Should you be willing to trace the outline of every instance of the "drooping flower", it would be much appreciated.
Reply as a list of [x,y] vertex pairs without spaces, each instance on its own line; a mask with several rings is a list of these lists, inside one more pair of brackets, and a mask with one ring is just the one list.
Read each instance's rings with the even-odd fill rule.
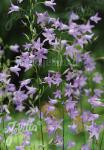
[[73,92],[73,90],[70,84],[66,84],[65,92],[65,96],[66,96],[70,97]]
[[11,121],[12,120],[12,116],[11,118],[10,113],[7,113],[4,119],[6,121]]
[[61,32],[63,30],[68,30],[69,29],[68,25],[65,24],[61,22],[60,27]]
[[39,50],[43,47],[44,43],[41,42],[40,38],[38,38],[37,41],[32,41],[32,46],[31,47],[34,51],[34,49]]
[[57,98],[61,99],[61,92],[62,91],[58,90],[55,92],[54,93],[55,98]]
[[79,18],[79,17],[76,13],[72,12],[71,12],[70,16],[68,17],[70,17],[69,21],[71,22],[72,21],[80,19]]
[[50,100],[49,101],[50,105],[54,105],[58,103],[59,102],[55,99],[50,99],[49,97]]
[[95,66],[96,64],[94,60],[89,54],[89,52],[85,52],[87,53],[84,53],[82,57],[84,62],[85,70],[91,72],[95,69]]
[[15,126],[7,126],[5,133],[13,134],[14,132],[14,130]]
[[32,66],[33,61],[34,59],[34,55],[32,55],[28,52],[23,52],[22,55],[17,57],[15,61],[17,65],[21,65],[20,66],[25,68],[25,71],[31,68]]
[[44,4],[45,6],[49,7],[54,11],[55,11],[54,6],[57,4],[53,1],[55,0],[51,0],[49,1],[45,1]]
[[68,115],[73,119],[75,119],[78,115],[79,117],[79,111],[75,108],[76,109],[72,109]]
[[89,145],[86,144],[82,146],[81,150],[91,150],[89,146]]
[[69,141],[67,145],[68,150],[69,149],[75,146],[77,144],[73,141]]
[[102,76],[98,73],[97,72],[93,78],[93,81],[97,83],[101,83],[102,79]]
[[18,76],[19,76],[19,72],[21,71],[21,67],[20,69],[17,65],[13,67],[10,67],[10,71],[14,73]]
[[52,105],[48,105],[46,112],[47,110],[47,114],[51,112],[54,112],[56,108],[54,108],[56,107]]
[[24,112],[22,111],[26,108],[21,104],[20,104],[16,106],[16,110],[20,112]]
[[51,75],[50,73],[48,73],[48,77],[46,77],[44,78],[45,82],[49,84],[50,88],[52,84],[59,86],[62,81],[61,76],[61,74],[57,72]]
[[97,114],[93,114],[89,111],[84,111],[82,114],[82,116],[83,122],[87,122],[94,121],[99,118],[99,115]]
[[20,87],[22,87],[28,85],[31,81],[31,79],[27,79],[22,81],[21,80]]
[[18,53],[19,51],[19,45],[17,44],[13,45],[11,45],[10,48],[11,51]]
[[77,88],[81,88],[85,86],[86,84],[87,77],[83,76],[79,76],[81,77],[77,77],[74,81],[73,87]]
[[74,122],[72,125],[68,125],[68,126],[70,130],[70,131],[75,133],[77,130],[77,126]]
[[25,50],[29,50],[31,48],[32,44],[31,43],[27,43],[23,45],[23,46]]
[[72,98],[71,98],[66,101],[66,105],[64,106],[66,106],[66,110],[69,112],[72,110],[74,110],[77,103],[77,102],[72,100]]
[[43,60],[47,59],[46,55],[48,52],[48,50],[44,48],[41,48],[41,49],[35,52],[35,58],[36,56],[35,60],[39,62],[39,65],[41,65]]
[[0,72],[0,82],[6,83],[7,85],[8,81],[8,77],[11,75],[9,75],[5,72]]
[[92,89],[85,89],[84,92],[85,90],[85,95],[88,96],[90,96],[91,90]]
[[13,94],[13,102],[17,105],[23,104],[21,103],[28,98],[28,95],[23,92],[25,91],[17,90],[19,91],[15,91]]
[[45,13],[36,13],[37,17],[37,23],[41,25],[42,27],[46,25],[48,22],[49,24],[49,16],[47,12],[43,12]]
[[98,15],[98,13],[96,13],[95,16],[91,16],[90,19],[90,20],[96,22],[94,23],[98,23],[101,19]]
[[55,138],[54,143],[56,146],[62,146],[63,140],[62,136],[57,135]]
[[48,73],[48,77],[45,77],[44,80],[47,84],[48,82],[49,87],[51,87],[51,86],[53,82],[53,81],[52,77],[50,73]]
[[61,76],[61,74],[57,72],[57,74],[56,72],[53,76],[53,83],[58,86],[59,86],[62,81]]
[[33,87],[26,86],[27,90],[29,91],[26,93],[32,95],[36,93],[36,89],[37,88]]
[[8,85],[7,83],[6,91],[10,92],[14,92],[16,89],[15,85],[11,83],[9,83]]
[[89,130],[90,138],[91,138],[95,137],[97,141],[99,139],[100,127],[94,123],[92,123],[92,125],[88,127],[87,128],[88,132]]
[[103,90],[98,89],[94,89],[94,94],[98,97],[100,97],[103,92]]
[[94,96],[92,97],[87,101],[94,107],[104,107],[104,103],[100,101],[100,99],[98,97]]
[[86,33],[87,32],[92,33],[92,29],[94,26],[95,25],[91,25],[90,21],[88,21],[87,24],[80,25],[79,27],[82,33]]
[[74,45],[70,45],[72,46],[68,45],[66,48],[65,55],[68,56],[69,56],[73,59],[76,55],[77,51],[78,52],[76,48],[75,49]]
[[76,76],[75,75],[73,72],[69,71],[68,72],[66,76],[66,80],[69,81]]
[[68,33],[73,36],[73,37],[77,39],[78,36],[81,36],[81,32],[79,28],[79,25],[74,22],[69,22]]
[[52,26],[56,28],[54,29],[59,29],[61,24],[60,20],[59,22],[59,17],[58,19],[53,20],[53,22]]
[[24,146],[16,146],[16,150],[25,150]]
[[54,132],[58,129],[61,129],[62,127],[61,126],[62,120],[58,120],[58,121],[54,118],[49,117],[45,118],[45,120],[47,125],[47,129],[49,134],[56,133]]
[[11,5],[11,7],[9,9],[11,10],[7,13],[9,14],[13,12],[18,12],[20,9],[20,7],[16,5],[15,6],[12,2]]
[[45,28],[44,33],[43,31],[43,35],[46,39],[45,38],[44,42],[48,41],[49,43],[50,45],[51,43],[51,42],[55,40],[55,36],[54,29],[52,28],[47,29],[49,28]]

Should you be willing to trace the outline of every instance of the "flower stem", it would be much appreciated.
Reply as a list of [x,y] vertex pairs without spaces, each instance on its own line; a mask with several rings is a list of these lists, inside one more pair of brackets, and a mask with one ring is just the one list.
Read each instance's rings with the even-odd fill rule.
[[[82,120],[82,125],[84,133],[84,143],[86,143],[86,137],[85,128],[83,120],[83,117]],[[80,95],[80,100],[79,100],[81,112],[81,116],[83,113],[83,108],[81,100],[81,96]]]
[[[65,126],[65,122],[64,122],[65,121],[64,119],[65,119],[65,114],[64,114],[64,104],[63,104],[63,145],[62,145],[62,149],[64,150],[65,149],[65,143],[64,143],[65,142],[65,134],[64,135],[65,127],[64,126]],[[64,103],[64,102],[63,102]]]
[[42,149],[45,150],[44,147],[44,136],[43,131],[42,118],[42,114],[41,110],[40,99],[39,100],[39,104],[40,116],[40,127],[41,137],[42,145]]
[[[6,142],[6,138],[5,131],[2,132],[4,132],[4,136],[5,146],[6,150],[8,150],[8,148]],[[4,117],[3,115],[2,119],[3,131],[5,128]]]
[[102,148],[102,145],[104,137],[104,132],[103,132],[100,144],[99,148],[101,148],[99,150],[103,149]]

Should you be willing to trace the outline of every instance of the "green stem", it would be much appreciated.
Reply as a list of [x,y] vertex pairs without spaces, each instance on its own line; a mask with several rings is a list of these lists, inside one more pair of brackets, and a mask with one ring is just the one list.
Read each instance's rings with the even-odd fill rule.
[[[82,120],[82,124],[84,135],[84,143],[86,143],[86,139],[85,128],[83,120],[83,117]],[[83,114],[83,108],[81,100],[81,96],[79,102],[80,103],[81,115]]]
[[39,100],[39,104],[40,116],[40,125],[41,137],[42,145],[42,149],[45,150],[44,147],[44,136],[43,131],[42,118],[42,114],[41,110],[40,99]]
[[[63,104],[63,146],[62,147],[63,150],[65,149],[65,134],[64,134],[64,131],[65,131],[65,122],[64,121],[66,121],[64,120],[65,119],[65,114],[64,114],[64,104]],[[64,102],[63,102],[64,103]]]
[[93,146],[93,150],[94,150],[95,139],[93,137],[93,143],[92,144]]
[[6,142],[6,136],[4,131],[5,127],[4,116],[2,118],[2,122],[4,135],[5,146],[6,150],[8,150],[8,148]]
[[102,145],[104,137],[104,133],[103,133],[100,144],[99,148],[101,148],[99,150],[103,149],[102,148]]
[[[39,113],[40,117],[39,115],[40,121],[40,125],[41,139],[42,145],[42,149],[45,150],[44,145],[44,136],[43,131],[42,118],[41,106],[40,99],[42,97],[39,97],[39,107],[40,115]],[[39,84],[40,84],[38,72],[36,66],[34,66],[35,68],[38,81],[38,86],[39,88]]]

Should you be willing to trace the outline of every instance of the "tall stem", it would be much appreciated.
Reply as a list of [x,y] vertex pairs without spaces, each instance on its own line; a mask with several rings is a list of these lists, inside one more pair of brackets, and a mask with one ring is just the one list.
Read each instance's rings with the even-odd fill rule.
[[65,140],[65,135],[64,130],[65,132],[65,126],[64,128],[65,124],[65,120],[64,119],[65,119],[64,108],[64,101],[63,103],[63,111],[62,109],[63,113],[63,143],[62,149],[64,150],[65,148],[65,142],[64,144]]
[[41,137],[42,145],[42,149],[45,150],[44,147],[44,136],[43,131],[42,118],[42,114],[41,110],[40,99],[39,100],[39,104],[40,116],[40,125]]
[[104,133],[103,131],[102,136],[99,148],[101,148],[98,150],[102,150],[102,145],[104,137]]
[[[83,120],[83,117],[82,120],[82,125],[84,133],[84,143],[86,143],[86,139],[85,128]],[[81,112],[81,116],[83,113],[83,108],[81,100],[81,96],[80,95],[80,100],[79,100]],[[81,91],[81,93],[82,93],[82,92]]]
[[[42,118],[41,106],[40,99],[42,95],[42,93],[40,91],[41,96],[40,94],[39,101],[39,108],[40,114],[39,112],[40,125],[41,139],[42,145],[42,149],[45,150],[44,145],[44,136],[43,131]],[[38,87],[39,89],[39,84],[40,84],[38,72],[36,66],[34,66],[35,68],[37,78],[38,82]]]
[[6,142],[6,136],[4,130],[5,128],[4,117],[3,115],[2,120],[3,130],[4,134],[3,132],[4,136],[5,146],[6,150],[8,150],[8,148]]

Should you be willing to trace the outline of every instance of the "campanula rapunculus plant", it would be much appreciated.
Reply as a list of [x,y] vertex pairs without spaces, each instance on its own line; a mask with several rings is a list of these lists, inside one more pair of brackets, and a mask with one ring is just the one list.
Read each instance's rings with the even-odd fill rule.
[[[14,5],[12,2],[9,9],[8,16],[24,11],[24,18],[21,19],[21,24],[29,30],[29,33],[23,33],[24,38],[26,39],[24,44],[19,45],[15,40],[15,44],[9,45],[9,49],[15,56],[14,60],[3,61],[1,64],[0,83],[1,87],[0,92],[0,114],[1,112],[0,122],[3,126],[4,129],[0,136],[0,141],[3,141],[4,145],[0,149],[9,150],[11,145],[7,143],[10,136],[15,136],[19,134],[15,127],[18,127],[25,130],[21,131],[21,140],[17,145],[16,143],[14,149],[19,150],[31,149],[32,144],[36,147],[32,149],[53,150],[51,149],[57,150],[57,148],[64,150],[68,150],[73,148],[73,150],[93,150],[96,144],[97,146],[96,150],[103,150],[101,140],[104,127],[103,122],[99,121],[102,115],[95,111],[99,107],[103,108],[104,104],[102,97],[103,92],[102,85],[103,79],[101,75],[96,69],[96,63],[90,51],[86,51],[86,45],[94,39],[95,35],[93,29],[97,23],[101,20],[98,13],[91,17],[86,21],[82,23],[77,22],[81,19],[76,13],[72,12],[70,14],[66,24],[59,19],[61,18],[55,18],[48,13],[48,10],[44,12],[38,11],[37,7],[41,5],[46,8],[55,13],[56,2],[54,0],[50,0],[43,2],[34,1],[30,0],[31,9],[28,15],[22,7],[23,0],[18,0]],[[25,116],[17,122],[17,119],[15,125],[10,125],[10,122],[13,121],[13,112],[21,113]],[[29,130],[28,127],[31,123],[32,126],[37,125],[38,130]],[[5,48],[3,53],[0,49],[0,60],[5,59]],[[81,133],[83,134],[82,144],[79,144],[77,138],[79,138]],[[47,70],[43,74],[42,70]],[[46,101],[43,103],[44,96]],[[41,30],[40,33],[37,27]],[[38,144],[36,143],[38,138]]]

